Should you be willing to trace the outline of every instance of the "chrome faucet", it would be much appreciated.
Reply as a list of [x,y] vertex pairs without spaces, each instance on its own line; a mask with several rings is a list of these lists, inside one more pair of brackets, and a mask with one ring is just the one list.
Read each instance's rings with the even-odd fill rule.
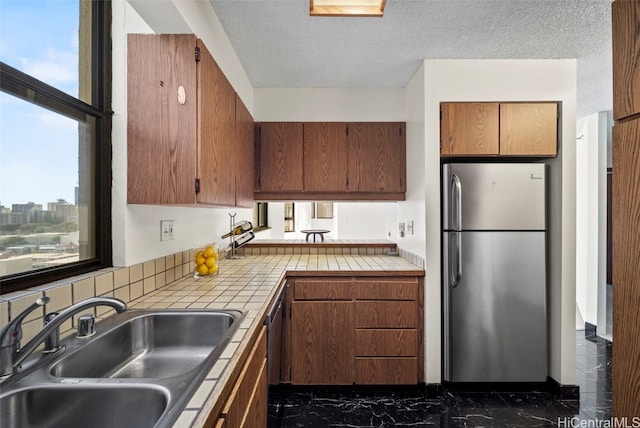
[[[41,330],[21,349],[20,341],[22,337],[21,323],[31,312],[50,301],[50,297],[42,297],[20,314],[0,331],[0,377],[10,376],[19,370],[21,363],[44,341],[48,342],[46,352],[53,353],[65,348],[58,345],[59,329],[60,325],[73,316],[80,312],[90,308],[103,305],[113,307],[119,314],[128,308],[123,301],[117,299],[105,297],[96,297],[87,299],[71,306],[51,317],[47,317],[47,321]],[[53,347],[48,344],[55,343]]]

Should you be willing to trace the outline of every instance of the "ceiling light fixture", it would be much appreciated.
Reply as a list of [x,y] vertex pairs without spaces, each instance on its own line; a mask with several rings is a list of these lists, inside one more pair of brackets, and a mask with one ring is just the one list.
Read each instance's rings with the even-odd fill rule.
[[310,0],[310,16],[338,16],[361,17],[382,17],[383,15],[386,0]]

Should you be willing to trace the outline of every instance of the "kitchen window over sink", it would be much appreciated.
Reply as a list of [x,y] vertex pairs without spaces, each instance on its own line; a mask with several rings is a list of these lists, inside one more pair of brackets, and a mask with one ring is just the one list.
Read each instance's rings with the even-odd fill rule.
[[111,38],[111,2],[86,0],[1,0],[0,5],[0,294],[6,293],[90,271],[111,266]]

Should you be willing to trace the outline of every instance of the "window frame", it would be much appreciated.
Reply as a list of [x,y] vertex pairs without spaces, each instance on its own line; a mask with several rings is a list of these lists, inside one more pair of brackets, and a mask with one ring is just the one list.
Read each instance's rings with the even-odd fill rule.
[[0,295],[25,289],[58,280],[112,266],[112,221],[111,217],[112,199],[111,189],[112,177],[112,149],[111,140],[112,118],[112,46],[111,35],[112,17],[111,0],[92,0],[91,16],[91,105],[14,68],[0,61],[0,87],[4,92],[68,117],[84,118],[88,115],[96,119],[93,134],[95,142],[94,154],[95,158],[94,211],[95,222],[94,233],[95,254],[93,258],[59,266],[28,271],[0,277]]

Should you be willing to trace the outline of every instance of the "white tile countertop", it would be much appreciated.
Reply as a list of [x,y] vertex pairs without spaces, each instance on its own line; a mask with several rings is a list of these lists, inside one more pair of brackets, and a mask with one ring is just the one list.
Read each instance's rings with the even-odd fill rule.
[[211,277],[184,277],[130,302],[129,307],[133,309],[160,308],[221,309],[244,309],[247,314],[221,356],[194,395],[174,426],[179,427],[203,427],[211,411],[219,412],[229,389],[225,386],[240,369],[254,338],[264,321],[269,305],[287,276],[334,275],[355,275],[424,276],[424,270],[399,257],[382,255],[310,254],[285,254],[279,255],[249,255],[242,259],[222,259],[218,275]]

